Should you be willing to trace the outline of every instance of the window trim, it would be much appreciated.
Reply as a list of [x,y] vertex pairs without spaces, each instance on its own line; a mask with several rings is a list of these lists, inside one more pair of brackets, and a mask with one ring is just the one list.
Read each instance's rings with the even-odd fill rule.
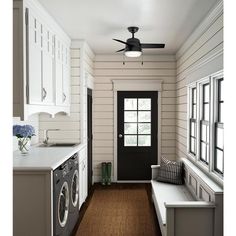
[[[197,138],[198,148],[198,153],[197,157],[198,161],[208,168],[210,161],[210,151],[211,153],[210,146],[210,122],[211,106],[210,108],[211,100],[211,82],[209,77],[207,77],[198,82],[197,87],[197,91],[199,95],[199,103],[197,111],[198,115],[198,121],[197,125],[198,133],[199,134]],[[201,136],[202,130],[201,132],[202,124],[209,126],[206,128],[209,129],[209,140],[207,143],[207,139],[204,143],[206,144],[206,154],[207,152],[207,144],[208,146],[208,163],[207,160],[201,158],[201,142],[202,144]],[[204,103],[205,105],[204,98],[204,86],[207,86],[205,85],[209,85],[209,103],[208,101],[209,107],[209,120],[204,120],[205,116],[204,111]],[[206,134],[207,136],[207,131]]]
[[[216,109],[216,87],[218,79],[224,78],[223,69],[217,72],[209,75],[201,79],[191,83],[187,85],[187,100],[188,98],[187,105],[187,157],[198,167],[206,174],[210,177],[216,182],[222,186],[223,186],[223,180],[224,176],[214,170],[214,164],[215,138],[214,140],[215,132],[215,127]],[[210,91],[209,98],[212,102],[209,103],[209,109],[210,113],[209,122],[209,165],[207,165],[203,162],[199,160],[199,156],[200,144],[199,140],[200,134],[200,124],[199,126],[200,118],[200,110],[199,106],[200,102],[200,86],[205,83],[208,81],[210,85]],[[190,100],[191,90],[193,87],[197,87],[197,128],[196,126],[197,132],[197,152],[195,156],[190,152],[190,115],[191,109],[190,104],[191,106]]]
[[[213,81],[214,91],[214,98],[213,102],[214,116],[212,119],[213,136],[212,139],[213,144],[212,157],[212,164],[211,171],[216,175],[222,179],[223,179],[224,175],[224,168],[223,169],[223,173],[221,173],[215,169],[215,164],[216,160],[215,156],[216,148],[216,128],[217,124],[221,126],[223,126],[222,127],[224,131],[224,124],[223,122],[219,122],[218,117],[219,117],[218,98],[219,94],[218,85],[218,81],[223,79],[224,81],[224,77],[223,74],[219,74],[212,78],[215,80]],[[223,159],[224,161],[224,148],[223,150]],[[223,166],[224,166],[224,162],[223,161]]]
[[198,104],[197,84],[196,82],[195,82],[188,85],[187,96],[188,101],[190,101],[191,98],[191,103],[189,102],[187,102],[188,106],[187,107],[187,150],[188,154],[191,159],[196,160],[197,152],[197,110],[196,113],[196,130],[195,128],[196,135],[195,154],[191,152],[191,146],[190,142],[191,128],[190,128],[192,116],[192,89],[196,89],[196,104]]

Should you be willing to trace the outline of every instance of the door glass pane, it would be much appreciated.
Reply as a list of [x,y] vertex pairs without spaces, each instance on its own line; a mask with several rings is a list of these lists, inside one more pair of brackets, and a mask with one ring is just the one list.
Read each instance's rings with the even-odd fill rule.
[[138,114],[138,122],[151,122],[151,112],[147,111],[149,112],[144,111],[146,112],[143,111],[139,111]]
[[217,141],[216,146],[222,149],[223,149],[224,139],[223,129],[219,128],[216,129],[217,135]]
[[216,156],[217,156],[216,159],[216,168],[222,172],[223,172],[223,152],[222,151],[217,149]]
[[149,99],[138,99],[138,110],[151,110],[151,99],[147,98]]
[[149,123],[139,123],[138,126],[138,134],[151,134],[151,124]]
[[125,111],[124,114],[124,122],[137,122],[137,112],[135,111],[136,112],[131,112]]
[[207,126],[203,124],[201,126],[201,140],[206,141],[206,130]]
[[203,86],[204,92],[204,102],[209,102],[209,84]]
[[124,134],[137,134],[137,123],[125,123],[124,126]]
[[137,110],[137,99],[131,98],[128,98],[124,99],[124,110]]
[[206,160],[206,147],[205,143],[201,143],[201,158],[202,160]]
[[139,135],[138,138],[138,146],[151,146],[151,135]]
[[137,135],[124,135],[124,146],[137,146]]
[[209,104],[204,104],[204,112],[203,110],[204,114],[204,120],[208,121],[209,119]]

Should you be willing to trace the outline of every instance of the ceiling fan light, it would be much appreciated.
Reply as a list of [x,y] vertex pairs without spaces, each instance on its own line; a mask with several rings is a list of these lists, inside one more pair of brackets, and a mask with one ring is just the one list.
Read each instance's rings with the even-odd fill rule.
[[143,51],[125,51],[125,56],[130,57],[137,57],[141,56],[142,52]]

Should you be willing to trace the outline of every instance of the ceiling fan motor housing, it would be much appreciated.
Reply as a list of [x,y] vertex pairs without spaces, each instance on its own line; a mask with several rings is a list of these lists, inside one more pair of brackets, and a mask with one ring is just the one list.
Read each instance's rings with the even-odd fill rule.
[[129,38],[127,41],[127,43],[125,51],[142,51],[141,44],[140,45],[140,40],[136,38]]

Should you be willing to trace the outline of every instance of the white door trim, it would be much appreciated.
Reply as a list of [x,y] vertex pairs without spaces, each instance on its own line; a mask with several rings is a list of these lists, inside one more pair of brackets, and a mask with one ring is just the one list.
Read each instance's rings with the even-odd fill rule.
[[[114,165],[113,169],[114,177],[114,182],[117,182],[117,92],[120,91],[158,91],[158,129],[157,133],[158,141],[158,153],[157,160],[159,164],[159,162],[161,154],[161,107],[162,101],[161,103],[162,91],[162,80],[154,79],[135,79],[137,78],[132,79],[129,77],[130,78],[116,79],[112,80],[113,85],[114,111],[113,109],[114,117],[114,135],[113,139],[114,153]],[[134,181],[137,182],[139,181]]]

